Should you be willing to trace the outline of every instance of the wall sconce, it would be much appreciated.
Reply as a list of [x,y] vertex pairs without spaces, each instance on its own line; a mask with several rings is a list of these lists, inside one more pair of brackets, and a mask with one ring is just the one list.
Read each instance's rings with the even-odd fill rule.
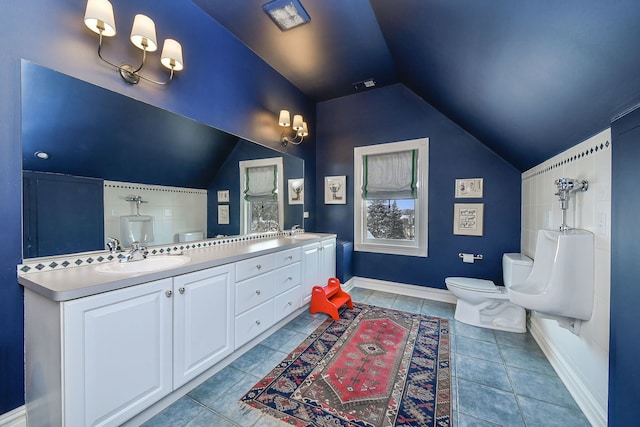
[[172,39],[165,39],[161,55],[161,64],[170,70],[170,78],[162,83],[143,76],[139,73],[145,63],[147,52],[153,52],[157,50],[155,24],[149,17],[139,14],[135,16],[130,38],[131,42],[144,52],[140,66],[136,68],[128,64],[117,65],[103,58],[101,53],[103,37],[115,37],[116,31],[113,8],[109,0],[88,0],[84,20],[86,26],[92,31],[99,34],[98,56],[103,61],[117,69],[121,77],[129,84],[137,84],[141,78],[150,82],[163,85],[172,80],[175,71],[179,71],[183,69],[182,49],[180,43]]
[[290,143],[296,145],[300,144],[303,140],[305,136],[308,136],[308,130],[307,123],[303,121],[302,115],[294,115],[293,124],[291,123],[289,110],[281,110],[279,117],[279,125],[285,128],[291,126],[295,133],[294,137],[286,136],[287,130],[283,130],[281,137],[281,142],[284,147]]

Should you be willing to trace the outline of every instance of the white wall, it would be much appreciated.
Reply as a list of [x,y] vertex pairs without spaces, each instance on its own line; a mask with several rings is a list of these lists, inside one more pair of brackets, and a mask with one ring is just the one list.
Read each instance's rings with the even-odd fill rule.
[[206,238],[207,226],[207,190],[111,181],[104,180],[105,237],[115,237],[121,239],[119,216],[136,214],[135,203],[126,201],[125,197],[141,195],[143,200],[149,202],[140,204],[140,215],[152,215],[154,219],[154,241],[151,245],[156,245],[177,242],[177,232],[203,231]]
[[571,198],[567,212],[568,226],[592,231],[595,235],[595,295],[592,318],[588,321],[583,322],[578,336],[558,326],[555,321],[540,318],[534,315],[531,319],[531,331],[586,415],[594,425],[606,425],[608,386],[609,318],[611,228],[611,130],[606,130],[527,171],[522,174],[522,252],[533,258],[535,253],[536,235],[538,229],[556,229],[562,224],[560,203],[554,194],[557,190],[554,181],[559,178],[587,179],[589,183],[589,190],[577,193]]

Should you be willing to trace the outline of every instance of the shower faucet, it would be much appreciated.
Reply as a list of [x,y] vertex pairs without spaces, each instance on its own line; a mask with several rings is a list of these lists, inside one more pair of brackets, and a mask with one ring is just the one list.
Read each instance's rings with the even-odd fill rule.
[[561,232],[565,232],[570,229],[566,222],[566,211],[567,211],[571,194],[578,191],[587,191],[588,187],[588,180],[580,180],[568,178],[560,178],[555,181],[558,191],[555,195],[559,196],[559,201],[561,202],[562,216],[562,224],[559,228]]

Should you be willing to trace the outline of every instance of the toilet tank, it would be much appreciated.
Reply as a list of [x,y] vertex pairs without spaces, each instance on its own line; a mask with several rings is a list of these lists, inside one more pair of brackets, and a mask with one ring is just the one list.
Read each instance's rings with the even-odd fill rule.
[[505,287],[509,287],[512,285],[523,282],[527,278],[531,271],[533,266],[533,260],[525,255],[520,253],[505,253],[502,259],[503,275],[503,279]]

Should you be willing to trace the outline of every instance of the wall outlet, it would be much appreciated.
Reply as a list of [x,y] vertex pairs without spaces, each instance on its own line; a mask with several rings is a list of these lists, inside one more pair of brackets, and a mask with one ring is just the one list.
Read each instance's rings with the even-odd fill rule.
[[172,217],[172,209],[170,208],[165,208],[164,211],[164,216],[168,218]]
[[608,216],[606,212],[600,212],[597,217],[597,234],[605,236],[607,235],[607,224]]
[[303,216],[304,220],[305,219],[309,218],[309,213],[308,211],[304,211]]

